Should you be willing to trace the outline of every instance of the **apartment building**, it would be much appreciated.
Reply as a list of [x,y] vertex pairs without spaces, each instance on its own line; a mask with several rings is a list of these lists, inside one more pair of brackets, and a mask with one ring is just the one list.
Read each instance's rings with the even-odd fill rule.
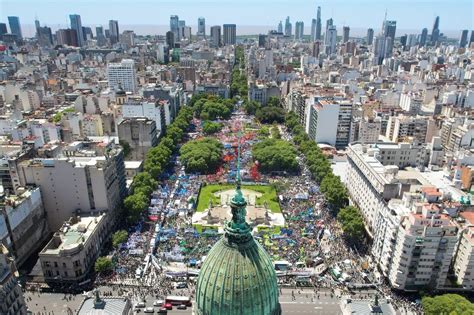
[[389,141],[396,142],[400,142],[407,141],[411,139],[415,140],[422,143],[431,142],[432,137],[435,135],[436,127],[434,122],[435,121],[428,117],[412,116],[406,116],[400,115],[398,116],[390,116],[387,124],[386,135],[385,135]]
[[47,245],[43,248],[39,254],[39,258],[40,262],[46,282],[58,282],[62,283],[69,282],[79,283],[87,277],[89,271],[94,264],[96,259],[99,255],[102,244],[106,240],[108,232],[106,213],[95,216],[73,216],[61,226]]
[[4,195],[0,196],[0,242],[7,246],[9,252],[13,255],[16,265],[20,266],[32,255],[39,250],[39,246],[50,236],[50,232],[46,217],[40,190],[37,186],[28,188],[19,188],[17,194],[13,195]]
[[17,277],[18,275],[13,259],[9,255],[7,248],[0,244],[0,314],[11,315],[27,315],[27,309],[21,288],[18,283]]
[[458,228],[451,220],[449,216],[441,212],[440,208],[435,204],[416,204],[413,211],[401,220],[393,255],[392,266],[388,278],[393,288],[408,291],[416,291],[428,287],[434,289],[442,289],[446,287],[448,274],[458,238],[457,234]]
[[118,132],[119,140],[127,143],[131,149],[127,159],[132,160],[144,160],[147,152],[158,143],[158,136],[155,121],[145,118],[126,118],[118,124]]
[[107,75],[109,87],[114,90],[122,88],[127,92],[135,93],[137,89],[137,80],[134,60],[130,59],[124,59],[119,63],[109,63],[107,66]]
[[87,147],[85,143],[75,142],[65,149],[60,157],[52,158],[42,158],[25,161],[20,164],[20,182],[24,185],[35,185],[40,188],[43,198],[44,207],[47,214],[48,224],[53,231],[58,229],[64,221],[76,214],[94,212],[111,212],[110,218],[111,222],[116,219],[115,213],[120,207],[122,201],[126,194],[125,172],[122,149],[112,144],[100,145],[103,152],[95,151]]
[[465,289],[470,291],[474,290],[474,212],[465,212],[460,214],[460,231],[461,229],[459,243],[455,256],[453,269],[457,279],[457,283]]

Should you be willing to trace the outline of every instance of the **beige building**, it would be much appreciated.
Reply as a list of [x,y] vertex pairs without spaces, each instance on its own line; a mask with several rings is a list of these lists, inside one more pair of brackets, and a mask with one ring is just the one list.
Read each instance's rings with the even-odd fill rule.
[[56,232],[51,240],[39,254],[40,262],[46,282],[63,282],[67,281],[76,282],[80,282],[84,280],[99,254],[103,241],[107,238],[108,230],[106,221],[106,214],[96,216],[78,217],[72,217]]
[[465,220],[461,225],[461,230],[459,243],[454,262],[454,272],[457,279],[457,283],[467,290],[474,290],[474,212],[465,212],[460,214],[460,217]]
[[159,132],[157,130],[155,121],[147,118],[126,118],[118,124],[118,134],[119,140],[127,143],[130,147],[130,153],[126,156],[127,160],[144,160],[145,156],[149,149],[157,145]]
[[88,150],[82,146],[81,142],[71,144],[72,149],[63,152],[63,157],[47,159],[36,159],[23,162],[20,166],[20,174],[22,185],[33,184],[40,187],[43,198],[43,202],[49,225],[52,231],[59,229],[65,220],[77,214],[95,212],[111,211],[110,220],[115,219],[114,213],[120,208],[122,200],[126,195],[126,180],[122,149],[116,146],[110,146],[106,154]]
[[437,289],[443,289],[448,285],[447,278],[450,266],[454,253],[458,237],[457,234],[458,228],[450,219],[448,215],[441,213],[440,208],[434,204],[424,204],[420,203],[415,205],[410,214],[402,219],[400,225],[395,242],[396,242],[393,254],[392,266],[388,278],[393,288],[408,291],[417,291],[424,288]]
[[8,250],[0,244],[0,314],[5,315],[27,315],[27,309],[20,286],[18,284],[17,278],[18,274],[13,260],[8,257]]
[[415,116],[417,117],[400,115],[398,116],[390,116],[387,124],[386,135],[389,141],[396,142],[400,142],[407,141],[412,139],[422,143],[431,142],[432,137],[436,135],[436,128],[434,120],[429,117]]

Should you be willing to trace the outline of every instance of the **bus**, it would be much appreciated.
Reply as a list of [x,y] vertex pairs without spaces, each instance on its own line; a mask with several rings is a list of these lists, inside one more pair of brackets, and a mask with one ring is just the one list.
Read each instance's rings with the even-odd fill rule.
[[167,296],[165,300],[165,303],[169,303],[173,305],[186,305],[187,307],[191,307],[192,305],[191,299],[189,297],[183,296]]

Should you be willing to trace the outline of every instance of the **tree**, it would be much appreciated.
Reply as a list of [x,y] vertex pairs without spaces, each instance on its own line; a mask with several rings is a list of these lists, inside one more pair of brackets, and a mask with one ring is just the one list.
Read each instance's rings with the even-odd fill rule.
[[243,104],[243,107],[245,111],[248,115],[255,115],[257,111],[258,110],[262,107],[261,106],[259,102],[252,100],[245,100]]
[[94,268],[97,273],[105,273],[111,271],[113,267],[111,259],[107,257],[100,257],[96,260]]
[[125,243],[128,239],[128,232],[125,230],[118,230],[120,231],[116,231],[112,236],[112,241],[113,247],[117,248],[121,243]]
[[347,192],[339,177],[330,173],[324,177],[324,178],[321,182],[320,188],[322,192],[323,192],[325,196],[327,201],[331,204],[334,211],[338,212],[340,208],[346,206],[348,202]]
[[259,169],[263,172],[282,171],[295,172],[298,168],[298,164],[296,160],[296,151],[292,145],[287,141],[276,139],[267,139],[253,146],[252,153],[254,160],[259,161]]
[[132,185],[134,193],[138,193],[141,192],[146,196],[150,195],[156,187],[158,183],[157,182],[148,172],[139,172],[133,179],[133,183]]
[[262,138],[267,138],[270,134],[270,130],[268,126],[263,126],[257,131],[257,135]]
[[279,98],[275,96],[272,96],[268,99],[267,106],[272,107],[281,107],[281,102]]
[[211,173],[215,171],[222,161],[223,146],[220,142],[213,138],[205,138],[203,139],[195,140],[188,142],[181,147],[180,152],[181,160],[187,172]]
[[341,209],[337,215],[337,219],[341,222],[343,231],[345,236],[347,240],[354,244],[359,244],[364,241],[365,234],[365,230],[363,218],[359,210],[352,206],[348,206]]
[[225,119],[229,119],[231,115],[232,112],[227,106],[220,102],[211,101],[207,101],[203,106],[200,115],[201,119],[208,120],[215,120],[219,118]]
[[422,304],[425,315],[432,315],[447,314],[451,315],[474,314],[474,304],[470,302],[464,297],[460,295],[456,294],[446,294],[433,297],[422,297]]
[[273,123],[275,122],[280,123],[284,123],[285,113],[284,108],[272,106],[267,106],[261,108],[257,110],[255,115],[258,120],[262,123]]
[[122,146],[123,150],[124,157],[126,157],[130,154],[131,150],[131,148],[128,142],[124,140],[119,140],[119,144]]
[[205,121],[203,125],[203,132],[207,135],[213,134],[218,132],[222,130],[222,124],[214,122],[209,121]]
[[132,222],[136,222],[140,217],[142,213],[146,208],[148,205],[148,197],[147,197],[142,193],[144,192],[140,192],[127,196],[124,200],[124,205],[128,212],[128,216],[129,218]]

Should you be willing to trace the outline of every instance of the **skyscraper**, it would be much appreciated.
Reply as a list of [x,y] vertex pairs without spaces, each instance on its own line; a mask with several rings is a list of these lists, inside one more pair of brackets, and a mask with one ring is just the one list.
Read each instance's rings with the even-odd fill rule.
[[461,48],[465,48],[468,43],[468,38],[469,30],[463,30],[461,36],[459,44],[460,49]]
[[223,27],[223,44],[226,45],[235,45],[236,43],[236,24],[224,24]]
[[169,32],[166,32],[166,42],[169,48],[172,49],[174,48],[175,44],[175,33],[171,31],[167,31]]
[[431,41],[432,45],[434,45],[438,42],[439,38],[440,31],[439,30],[439,25],[440,19],[438,15],[435,19],[432,31],[431,37]]
[[316,28],[316,40],[321,40],[322,25],[321,18],[321,8],[322,7],[318,6],[317,11]]
[[205,18],[203,17],[199,17],[198,20],[198,30],[197,35],[203,37],[205,37]]
[[110,41],[112,45],[118,42],[119,40],[119,33],[120,35],[118,21],[116,20],[109,20],[109,35]]
[[343,43],[345,43],[349,41],[349,39],[350,27],[348,26],[344,26],[343,29],[343,40],[342,38]]
[[76,14],[73,14],[68,17],[70,17],[71,29],[75,30],[76,31],[77,41],[78,46],[83,46],[84,42],[84,38],[83,31],[82,27],[81,16]]
[[368,28],[367,31],[367,45],[372,45],[373,43],[374,34],[374,30],[372,28]]
[[420,36],[420,46],[425,46],[427,41],[428,35],[428,29],[423,27],[422,32]]
[[471,46],[474,41],[474,30],[471,30],[471,34],[469,42],[469,47]]
[[390,37],[394,40],[395,39],[396,29],[396,21],[386,20],[384,23],[383,35],[386,37]]
[[14,35],[20,40],[22,39],[22,34],[21,27],[19,19],[19,17],[15,16],[8,16],[8,18],[10,29],[10,33]]
[[96,29],[96,35],[97,45],[100,46],[104,46],[106,44],[106,40],[103,27],[101,26],[97,26]]
[[290,18],[288,15],[285,22],[285,36],[291,36],[292,34],[292,24],[290,22]]
[[316,39],[316,31],[317,21],[316,19],[312,19],[311,28],[311,41],[315,41]]
[[8,32],[6,23],[0,23],[0,40],[3,34],[7,34]]
[[212,26],[210,30],[210,45],[213,47],[217,47],[221,46],[221,26],[217,25],[216,26]]
[[329,55],[336,53],[337,30],[335,25],[329,25],[329,26],[326,32],[325,38],[326,54]]
[[302,21],[300,21],[295,23],[295,40],[301,40],[303,39],[304,29],[304,22]]
[[179,20],[178,23],[178,36],[177,41],[178,41],[182,40],[185,36],[184,33],[184,28],[186,27],[186,23],[185,20]]
[[174,36],[175,40],[178,40],[179,32],[179,18],[177,15],[174,15],[170,16],[170,31],[174,33]]
[[282,21],[280,21],[278,25],[278,28],[277,29],[279,33],[283,33],[283,28]]

